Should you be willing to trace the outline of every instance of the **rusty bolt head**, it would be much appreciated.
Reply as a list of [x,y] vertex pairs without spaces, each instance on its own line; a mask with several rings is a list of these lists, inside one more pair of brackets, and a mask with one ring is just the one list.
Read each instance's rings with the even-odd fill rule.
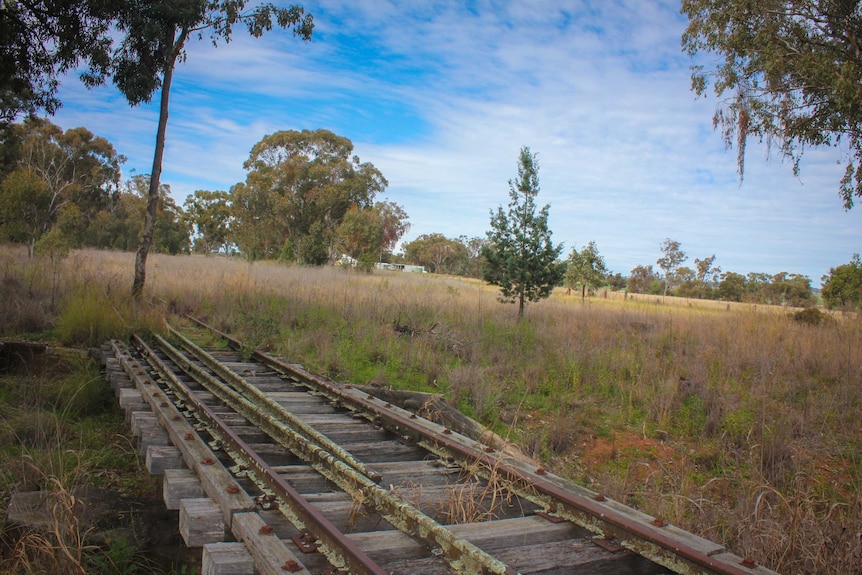
[[236,494],[240,492],[240,490],[238,486],[234,485],[231,485],[227,487],[226,491],[231,494]]
[[164,408],[168,407],[168,402],[161,402],[160,406]]
[[447,428],[443,430],[443,434],[444,434],[448,435],[452,433],[450,429],[448,428]]
[[538,467],[535,471],[536,474],[540,475],[544,475],[547,473],[545,469],[542,467]]
[[754,560],[749,558],[745,558],[740,564],[745,567],[748,568],[754,568],[758,565],[757,564]]
[[282,568],[286,571],[291,572],[296,572],[302,570],[302,566],[298,562],[294,560],[287,560],[284,564]]
[[602,494],[597,494],[594,496],[594,500],[600,502],[606,501],[606,497]]
[[273,533],[273,529],[271,526],[267,525],[262,525],[259,530],[259,534],[264,535],[269,535]]
[[192,433],[190,432],[185,434],[185,439],[188,440],[193,440],[195,437],[196,436]]
[[201,460],[201,463],[205,465],[211,465],[215,464],[215,460],[214,459],[210,457],[206,457]]
[[657,527],[663,527],[667,525],[667,524],[662,518],[658,517],[657,517],[653,519],[652,524],[653,525]]

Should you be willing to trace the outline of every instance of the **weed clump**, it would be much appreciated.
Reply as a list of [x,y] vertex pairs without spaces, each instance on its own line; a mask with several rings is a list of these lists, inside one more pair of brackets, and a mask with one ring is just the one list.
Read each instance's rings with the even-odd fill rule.
[[819,325],[825,321],[828,317],[828,315],[820,310],[812,307],[813,308],[808,308],[795,312],[793,315],[794,320],[800,323],[815,326]]

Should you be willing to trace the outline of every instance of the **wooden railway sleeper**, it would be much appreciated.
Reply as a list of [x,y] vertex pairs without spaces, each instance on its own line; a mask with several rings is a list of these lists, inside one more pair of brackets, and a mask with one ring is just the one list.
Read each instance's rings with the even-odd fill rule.
[[341,459],[347,464],[378,483],[382,479],[381,475],[369,469],[350,453],[304,422],[232,370],[225,366],[178,331],[166,323],[169,332],[182,343],[183,347],[235,390],[253,401],[256,406],[265,408],[274,417],[280,421],[285,423],[298,434],[304,436],[307,440],[317,444]]
[[[363,575],[387,575],[384,571],[361,551],[295,490],[266,465],[260,457],[252,454],[249,448],[224,422],[213,410],[193,395],[188,388],[142,339],[136,337],[139,345],[145,350],[148,363],[159,373],[164,381],[178,396],[182,396],[188,404],[194,406],[197,417],[206,423],[209,433],[219,440],[238,468],[245,468],[248,476],[265,492],[276,492],[275,497],[280,512],[300,531],[311,527],[323,544],[318,547],[331,563],[340,567],[349,567],[351,572]],[[259,467],[260,473],[247,473]]]
[[[277,440],[358,501],[364,502],[374,509],[399,530],[423,541],[430,546],[439,548],[441,557],[456,571],[470,575],[516,575],[515,570],[454,533],[393,493],[381,487],[369,477],[360,473],[318,445],[312,444],[296,433],[288,433]],[[250,403],[246,398],[233,391],[221,389],[221,400],[267,432],[279,424],[270,418],[240,411]],[[184,371],[190,366],[189,374],[198,379],[211,380],[210,376],[183,358],[181,354],[163,338],[155,336],[161,347]],[[188,394],[186,402],[194,401],[194,397]],[[200,404],[199,409],[205,410],[207,406]],[[177,384],[183,386],[179,379],[174,379]],[[234,454],[239,458],[241,463],[242,455]],[[200,382],[206,386],[206,381]]]
[[[538,470],[526,470],[521,462],[511,460],[503,463],[501,454],[491,457],[478,442],[470,440],[471,446],[461,444],[450,435],[430,428],[443,427],[427,422],[426,428],[419,427],[411,418],[417,417],[397,408],[385,408],[375,402],[373,396],[366,397],[347,386],[343,388],[336,383],[311,373],[294,364],[288,364],[260,350],[254,350],[252,357],[257,361],[319,390],[332,400],[363,413],[365,417],[400,435],[407,433],[416,436],[421,445],[444,459],[448,457],[470,464],[482,463],[487,472],[497,472],[522,483],[526,489],[521,496],[593,532],[615,541],[632,551],[682,574],[691,575],[777,575],[761,566],[752,566],[752,561],[734,556],[721,549],[706,552],[669,533],[668,526],[656,527],[649,518],[630,509],[622,514],[613,502],[599,500],[596,494],[568,483],[565,487]],[[195,322],[217,333],[233,346],[242,346],[241,342],[193,318]],[[570,493],[571,488],[584,494]]]
[[[323,453],[327,457],[333,457],[373,481],[377,481],[378,475],[366,472],[365,468],[347,451],[339,447],[341,457],[335,455],[315,441],[315,437],[308,436],[268,411],[263,409],[255,402],[220,381],[184,357],[181,352],[159,336],[155,336],[162,349],[182,370],[195,379],[211,393],[225,403],[250,422],[263,430],[280,444],[294,452],[300,458],[315,458],[315,452]],[[332,443],[327,438],[326,443]]]

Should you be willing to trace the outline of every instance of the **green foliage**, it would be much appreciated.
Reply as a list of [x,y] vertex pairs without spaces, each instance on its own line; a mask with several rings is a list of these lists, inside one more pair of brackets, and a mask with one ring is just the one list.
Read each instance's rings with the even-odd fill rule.
[[354,204],[345,214],[335,233],[338,244],[345,254],[358,261],[363,260],[359,269],[370,270],[384,246],[384,231],[379,214],[370,208],[362,210]]
[[86,128],[75,128],[64,131],[47,120],[28,118],[24,123],[12,125],[3,136],[16,142],[9,154],[12,169],[7,171],[0,187],[0,235],[10,240],[27,242],[30,246],[55,227],[71,248],[97,244],[92,241],[93,231],[107,232],[110,228],[106,226],[103,214],[113,214],[118,191],[121,164],[125,161],[107,140],[95,136]]
[[[190,252],[190,242],[191,224],[173,198],[168,185],[160,185],[155,215],[155,226],[156,232],[152,246],[155,252],[175,255]],[[127,183],[125,191],[117,199],[123,203],[124,210],[116,216],[115,228],[119,233],[115,240],[122,238],[126,250],[131,251],[137,244],[143,232],[147,204],[148,188],[150,184],[150,176],[145,174],[135,176]]]
[[468,257],[467,248],[459,240],[447,238],[440,233],[422,234],[414,240],[404,245],[405,257],[409,263],[424,266],[430,273],[453,273],[462,268]]
[[715,255],[704,259],[695,258],[695,270],[691,270],[687,268],[679,268],[677,276],[680,284],[677,292],[679,296],[703,299],[714,299],[717,295],[718,278],[720,278],[721,268],[714,265]]
[[814,307],[810,307],[799,311],[794,314],[793,317],[797,322],[813,326],[818,325],[824,321],[828,316],[818,309]]
[[851,262],[831,269],[829,275],[823,277],[823,285],[821,294],[825,303],[829,309],[836,309],[858,310],[862,304],[862,261],[859,254],[854,254]]
[[592,292],[605,284],[606,278],[608,274],[603,257],[599,253],[595,242],[590,242],[579,252],[574,246],[567,262],[567,268],[565,278],[565,285],[570,289],[582,286],[582,296],[588,290]]
[[129,331],[129,327],[116,309],[103,296],[101,297],[93,290],[84,288],[72,297],[68,297],[58,319],[57,328],[57,334],[61,342],[67,345],[76,345],[92,347],[98,347],[103,342],[111,338],[122,338]]
[[646,266],[639,265],[632,269],[626,284],[627,290],[631,293],[651,293],[651,285],[659,279],[653,270],[652,265]]
[[721,430],[730,444],[736,447],[743,446],[749,442],[750,436],[755,426],[756,417],[752,408],[742,408],[736,410],[730,411],[723,416],[721,423]]
[[123,539],[114,541],[105,549],[101,549],[88,560],[90,571],[99,575],[132,575],[140,573],[151,573],[154,567],[147,558],[144,551]]
[[722,276],[719,286],[719,295],[722,300],[734,302],[742,302],[745,294],[745,276],[734,272],[725,272]]
[[[231,227],[234,241],[242,252],[252,259],[275,259],[286,238],[291,241],[298,262],[318,266],[329,261],[329,245],[338,237],[337,231],[349,210],[356,209],[359,213],[372,208],[374,197],[385,190],[388,183],[381,173],[370,163],[362,163],[354,156],[352,142],[327,130],[307,131],[288,130],[268,135],[254,146],[244,166],[249,171],[245,183],[234,186],[230,192],[234,221]],[[354,249],[353,239],[368,245],[368,240],[360,235],[346,241]],[[356,229],[345,231],[346,236],[356,233]],[[381,242],[386,240],[385,236],[370,243]],[[377,236],[384,231],[378,230],[371,235]]]
[[680,248],[680,242],[666,238],[661,245],[661,251],[663,256],[657,260],[657,264],[664,273],[664,288],[663,295],[666,295],[672,284],[676,284],[679,280],[677,272],[681,264],[689,257]]
[[27,243],[32,254],[32,246],[51,225],[51,195],[45,182],[32,170],[22,169],[13,172],[6,177],[0,186],[0,234],[6,240]]
[[34,114],[41,109],[52,115],[61,104],[56,96],[59,76],[83,63],[88,72],[82,77],[86,83],[94,83],[92,78],[104,75],[107,71],[111,43],[109,33],[118,2],[94,2],[87,0],[68,0],[61,2],[3,2],[0,12],[0,124],[13,121],[21,114]]
[[566,265],[557,261],[562,249],[562,244],[555,246],[551,240],[551,232],[548,227],[549,205],[544,206],[537,215],[535,199],[539,191],[538,166],[534,155],[525,147],[520,151],[517,182],[509,181],[510,202],[508,212],[504,212],[502,206],[498,207],[496,214],[491,212],[491,229],[488,233],[489,245],[484,247],[482,252],[486,260],[484,280],[501,288],[501,302],[518,302],[518,318],[523,317],[525,301],[535,302],[549,296],[554,287],[562,281],[566,270]]
[[767,141],[792,160],[794,173],[798,173],[802,153],[807,146],[849,146],[846,173],[839,186],[846,209],[852,208],[854,197],[862,197],[862,98],[859,88],[862,83],[862,53],[858,50],[862,37],[858,1],[827,2],[807,0],[785,3],[744,0],[717,2],[713,0],[683,0],[681,10],[690,20],[682,39],[683,47],[693,58],[701,54],[713,54],[714,67],[692,66],[692,88],[699,95],[706,93],[709,79],[713,80],[715,93],[720,97],[729,94],[720,104],[712,123],[721,129],[726,145],[737,147],[740,179],[744,170],[744,154],[748,136]]
[[810,279],[805,276],[783,272],[774,275],[752,272],[746,276],[733,272],[726,272],[721,275],[721,280],[718,285],[718,295],[723,301],[756,303],[772,305],[782,305],[800,307],[808,307],[814,304],[814,298],[810,283]]
[[196,190],[193,195],[187,197],[184,203],[185,220],[191,224],[197,236],[194,243],[194,250],[199,253],[209,254],[229,251],[228,240],[230,229],[231,218],[230,195],[224,191],[218,191]]

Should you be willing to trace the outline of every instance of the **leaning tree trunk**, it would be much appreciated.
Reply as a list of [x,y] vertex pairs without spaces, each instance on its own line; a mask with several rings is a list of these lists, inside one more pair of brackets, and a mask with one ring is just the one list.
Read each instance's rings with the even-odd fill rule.
[[175,61],[173,57],[166,67],[161,90],[160,111],[155,150],[152,172],[151,172],[147,206],[140,244],[136,254],[134,278],[132,289],[132,296],[137,300],[141,299],[146,277],[146,262],[153,239],[155,223],[159,198],[160,176],[162,169],[162,161],[165,144],[170,90]]

